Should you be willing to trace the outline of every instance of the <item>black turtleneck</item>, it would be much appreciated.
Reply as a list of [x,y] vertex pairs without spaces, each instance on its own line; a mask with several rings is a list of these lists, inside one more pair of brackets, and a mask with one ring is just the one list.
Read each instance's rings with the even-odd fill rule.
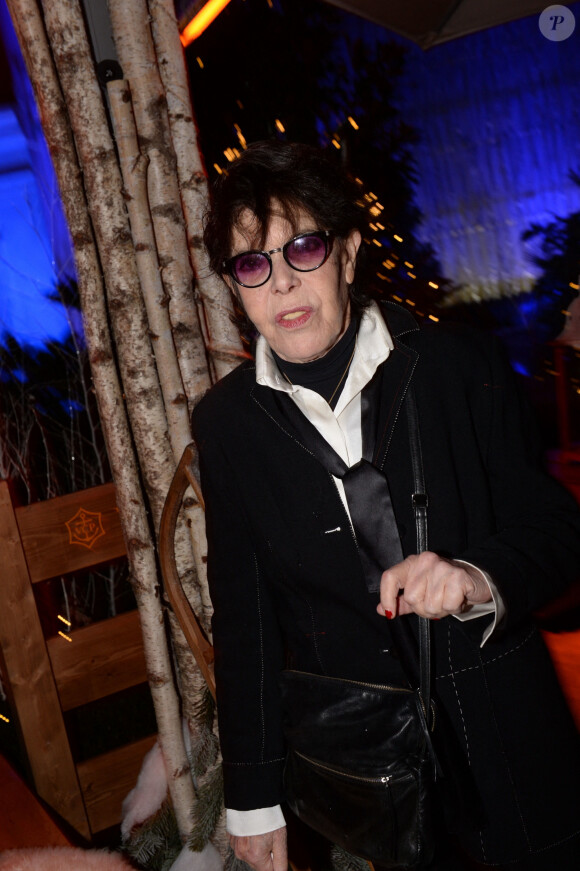
[[332,396],[330,406],[334,409],[344,386],[355,346],[358,324],[358,319],[352,318],[348,327],[341,339],[322,357],[306,363],[294,363],[283,360],[272,350],[273,357],[280,371],[292,384],[304,386],[317,392],[328,402]]

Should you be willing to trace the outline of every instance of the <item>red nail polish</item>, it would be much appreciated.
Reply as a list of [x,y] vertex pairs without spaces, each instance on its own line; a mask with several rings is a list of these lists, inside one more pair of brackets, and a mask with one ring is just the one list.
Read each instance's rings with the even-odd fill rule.
[[391,611],[386,609],[385,610],[385,615],[390,621],[393,617],[393,615]]

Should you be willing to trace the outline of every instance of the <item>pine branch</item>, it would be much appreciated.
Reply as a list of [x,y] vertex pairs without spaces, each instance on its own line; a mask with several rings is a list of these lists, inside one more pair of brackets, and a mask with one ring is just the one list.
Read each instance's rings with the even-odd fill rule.
[[218,753],[218,740],[214,733],[207,728],[203,728],[200,732],[197,740],[191,750],[190,757],[190,763],[193,774],[196,779],[201,778],[216,761]]
[[188,844],[191,849],[196,852],[201,852],[214,832],[219,820],[223,806],[223,782],[221,764],[216,766],[206,781],[197,792],[197,798],[193,811],[194,822]]
[[131,833],[129,842],[122,848],[139,866],[147,871],[168,871],[182,849],[182,844],[178,829],[174,812],[169,802],[165,801],[157,812],[140,826],[135,828]]
[[202,693],[194,698],[193,716],[196,729],[192,731],[196,736],[196,740],[191,749],[189,759],[194,778],[198,779],[202,778],[211,766],[215,764],[218,754],[219,743],[213,728],[215,716],[215,703],[207,686]]
[[194,711],[195,721],[200,727],[203,726],[210,730],[212,729],[215,713],[215,702],[207,686],[196,700]]

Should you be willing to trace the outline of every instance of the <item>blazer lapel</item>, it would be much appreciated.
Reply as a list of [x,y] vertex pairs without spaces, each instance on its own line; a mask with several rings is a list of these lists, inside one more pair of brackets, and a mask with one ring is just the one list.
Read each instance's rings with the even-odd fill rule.
[[394,428],[400,414],[401,406],[418,359],[417,352],[402,344],[398,339],[394,338],[395,347],[382,367],[382,376],[373,387],[378,395],[373,400],[373,406],[377,410],[375,448],[372,462],[378,467],[382,469],[384,465],[392,437]]
[[326,468],[337,476],[341,476],[348,468],[341,458],[320,434],[316,428],[305,416],[287,393],[267,388],[261,390],[252,390],[252,397],[258,404],[288,436],[292,438],[311,454]]

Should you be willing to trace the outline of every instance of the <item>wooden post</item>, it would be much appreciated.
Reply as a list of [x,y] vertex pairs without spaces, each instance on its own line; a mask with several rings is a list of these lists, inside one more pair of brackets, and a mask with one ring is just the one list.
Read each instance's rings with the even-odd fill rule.
[[[10,675],[9,692],[19,713],[19,726],[32,770],[36,790],[66,821],[86,837],[90,838],[90,831],[76,770],[69,745],[62,713],[52,674],[50,662],[35,602],[8,486],[5,481],[0,481],[0,515],[3,521],[2,540],[2,557],[5,568],[1,577],[13,579],[8,588],[5,579],[2,588],[2,607],[0,611],[0,653],[5,673]],[[45,724],[44,740],[40,738],[34,725],[40,721]],[[14,613],[20,616],[15,621]]]

